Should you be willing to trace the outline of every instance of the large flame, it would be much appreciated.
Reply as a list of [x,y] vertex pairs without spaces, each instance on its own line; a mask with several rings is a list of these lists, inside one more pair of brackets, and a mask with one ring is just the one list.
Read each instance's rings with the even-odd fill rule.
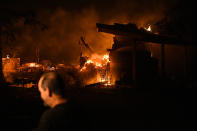
[[84,72],[88,71],[88,67],[91,65],[94,66],[94,67],[97,71],[99,75],[97,75],[97,81],[95,82],[100,82],[105,84],[106,85],[111,85],[111,80],[110,65],[109,55],[107,54],[103,55],[99,55],[95,54],[93,55],[88,59],[84,65],[80,70],[80,72]]
[[93,64],[95,67],[96,68],[102,68],[108,64],[109,62],[110,64],[109,55],[106,54],[102,56],[94,54],[94,55],[91,56],[91,58],[89,58],[81,69],[80,71],[84,71],[85,70],[87,65],[89,64]]

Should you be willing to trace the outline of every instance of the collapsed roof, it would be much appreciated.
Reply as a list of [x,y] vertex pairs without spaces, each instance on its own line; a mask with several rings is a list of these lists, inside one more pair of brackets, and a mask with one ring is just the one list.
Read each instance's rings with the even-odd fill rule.
[[112,34],[121,36],[125,36],[134,40],[139,41],[149,42],[163,44],[180,45],[195,45],[192,43],[187,42],[176,36],[169,36],[157,34],[147,31],[144,29],[143,28],[139,29],[137,27],[135,24],[122,24],[114,23],[114,25],[110,25],[97,23],[96,25],[98,29],[98,32],[103,32]]

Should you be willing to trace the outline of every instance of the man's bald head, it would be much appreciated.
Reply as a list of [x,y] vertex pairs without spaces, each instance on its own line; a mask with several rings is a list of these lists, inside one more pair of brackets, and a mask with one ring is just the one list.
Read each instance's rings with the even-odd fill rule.
[[43,88],[41,89],[46,90],[46,88],[48,88],[50,92],[55,94],[57,95],[64,96],[64,89],[65,85],[63,80],[61,76],[58,73],[54,72],[47,72],[49,73],[44,73],[40,79],[39,84],[40,88]]

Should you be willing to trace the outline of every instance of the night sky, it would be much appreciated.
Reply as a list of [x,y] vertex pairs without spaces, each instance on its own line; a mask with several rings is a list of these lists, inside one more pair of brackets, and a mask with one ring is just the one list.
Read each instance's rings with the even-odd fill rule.
[[160,12],[158,11],[164,10],[167,12],[173,9],[179,8],[179,13],[181,14],[185,12],[189,13],[189,12],[195,8],[191,7],[195,4],[189,1],[171,0],[148,0],[150,1],[144,0],[93,0],[74,0],[70,1],[66,0],[60,0],[56,1],[52,0],[41,0],[43,1],[37,0],[27,0],[29,1],[23,0],[7,0],[5,1],[1,1],[0,6],[1,12],[0,10],[1,15],[8,16],[25,13],[31,12],[36,12],[45,9],[50,9],[63,8],[67,10],[79,10],[83,8],[93,7],[94,8],[99,12],[107,14],[113,12],[124,12],[131,13],[131,11],[135,11],[137,13],[147,11],[145,12],[154,11]]
[[[56,1],[52,0],[27,0],[29,1],[23,0],[8,0],[0,2],[0,17],[1,15],[0,22],[3,23],[8,23],[12,19],[16,17],[21,16],[35,15],[39,13],[44,10],[55,10],[59,8],[72,12],[80,12],[84,9],[93,8],[99,16],[99,21],[103,22],[107,19],[122,19],[117,16],[125,15],[129,21],[134,23],[138,20],[137,24],[144,17],[148,17],[153,16],[152,19],[147,20],[147,23],[152,24],[152,23],[161,22],[162,20],[167,21],[172,23],[172,26],[177,26],[176,24],[183,26],[194,26],[195,24],[194,20],[195,16],[195,12],[196,10],[194,2],[189,1],[177,0],[120,0],[74,0],[70,1],[66,0],[60,0]],[[179,27],[171,27],[174,28],[181,28]],[[190,30],[186,27],[186,30]]]

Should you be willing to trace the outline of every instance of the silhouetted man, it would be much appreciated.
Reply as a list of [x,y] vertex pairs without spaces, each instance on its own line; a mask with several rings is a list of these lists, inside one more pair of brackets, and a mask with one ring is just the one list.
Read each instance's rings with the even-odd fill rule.
[[54,72],[48,72],[50,73],[45,73],[40,79],[38,84],[38,88],[40,93],[41,98],[43,101],[45,106],[49,106],[51,108],[50,109],[44,112],[40,120],[39,127],[35,130],[42,131],[59,131],[80,130],[78,129],[83,130],[83,128],[85,128],[84,122],[83,124],[84,119],[83,115],[78,106],[75,106],[78,104],[73,104],[73,103],[65,94],[65,89],[64,91],[65,86],[64,81],[61,76]]

